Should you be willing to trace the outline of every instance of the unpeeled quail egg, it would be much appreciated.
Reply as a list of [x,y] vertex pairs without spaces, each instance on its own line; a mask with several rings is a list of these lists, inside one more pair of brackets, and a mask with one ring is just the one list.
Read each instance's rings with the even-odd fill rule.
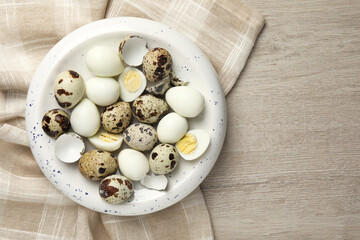
[[173,144],[175,143],[183,137],[188,129],[188,123],[186,119],[180,115],[174,112],[172,112],[163,117],[159,122],[157,128],[158,137],[160,142]]
[[196,129],[188,131],[182,139],[176,143],[176,148],[179,152],[180,156],[186,160],[192,160],[196,159],[202,155],[205,152],[209,145],[210,141],[210,137],[208,133],[204,130],[200,129]]
[[58,104],[62,107],[67,109],[73,108],[82,98],[84,94],[85,90],[85,85],[82,77],[76,72],[71,70],[68,70],[61,73],[56,77],[54,86],[54,90],[55,98]]
[[119,133],[121,132],[130,124],[132,116],[131,108],[129,103],[125,102],[118,102],[109,106],[104,109],[101,115],[101,121],[102,125],[106,131],[113,133]]
[[93,136],[99,130],[100,126],[100,114],[97,107],[96,106],[93,102],[86,98],[84,98],[73,110],[70,117],[70,120],[72,128],[76,133],[82,136],[87,137]]
[[165,98],[170,107],[177,113],[185,117],[192,118],[197,116],[201,112],[204,107],[205,101],[203,95],[196,89],[189,86],[180,86],[176,87],[173,87],[168,90],[165,95]]
[[99,193],[102,199],[109,203],[113,204],[117,204],[122,202],[132,195],[133,191],[133,184],[131,180],[123,176],[119,175],[112,175],[103,179],[100,184],[99,189]]
[[85,84],[86,86],[86,94],[89,99],[94,103],[97,105],[102,106],[106,106],[110,105],[114,103],[118,100],[119,96],[119,85],[117,81],[112,78],[98,77],[88,79]]
[[123,137],[126,144],[130,147],[136,150],[141,151],[151,150],[156,142],[158,141],[157,134],[155,128],[150,125],[141,123],[137,123],[130,125],[128,128],[127,127],[123,133]]
[[133,67],[126,67],[123,72],[119,77],[118,80],[120,87],[120,97],[123,101],[127,102],[131,102],[143,93],[146,87],[146,79],[143,73],[139,70]]
[[109,77],[115,76],[119,74],[124,70],[124,66],[117,52],[113,51],[113,50],[103,46],[95,46],[89,50],[86,56],[86,64],[90,71],[96,75],[96,76]]
[[153,48],[147,53],[146,54],[143,59],[143,71],[147,79],[151,82],[155,82],[165,78],[169,75],[172,68],[172,58],[170,54],[166,49],[162,48]]
[[68,131],[70,127],[70,123],[69,116],[67,113],[62,110],[58,109],[52,109],[47,112],[43,117],[41,125],[43,130],[48,136],[56,138],[60,136],[62,134]]
[[110,133],[104,130],[99,130],[99,132],[95,135],[89,138],[88,139],[91,144],[98,149],[107,151],[111,152],[115,151],[120,148],[123,141],[123,139],[122,135],[118,134]]
[[137,181],[144,178],[149,170],[149,164],[148,160],[144,154],[138,151],[131,149],[124,149],[119,153],[118,158],[118,162],[119,168],[122,174],[132,180]]
[[168,112],[168,105],[163,99],[157,98],[152,95],[148,94],[138,97],[132,104],[132,111],[135,118],[141,122],[146,123],[154,123],[158,122],[158,120]]
[[178,153],[175,147],[169,144],[159,144],[154,148],[150,154],[149,161],[150,167],[152,172],[156,174],[166,174],[174,170],[176,167],[178,163],[180,158]]

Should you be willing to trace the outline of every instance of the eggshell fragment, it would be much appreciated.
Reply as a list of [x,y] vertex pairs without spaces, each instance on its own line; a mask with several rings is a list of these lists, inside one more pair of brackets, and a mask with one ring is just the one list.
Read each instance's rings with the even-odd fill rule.
[[196,89],[189,86],[180,86],[174,87],[169,89],[165,94],[165,98],[170,107],[177,113],[185,117],[190,118],[196,117],[200,113],[204,107],[205,101],[203,95]]
[[167,177],[164,175],[156,175],[153,173],[151,173],[147,175],[142,179],[141,178],[140,183],[144,186],[151,189],[159,190],[163,190],[167,187],[168,181]]
[[85,151],[85,145],[83,139],[78,135],[74,133],[70,132],[62,135],[56,140],[54,148],[56,157],[60,160],[66,163],[72,163],[78,161],[81,157],[82,155]]
[[120,55],[126,64],[130,66],[139,66],[143,63],[142,62],[144,56],[148,51],[147,47],[146,46],[147,44],[145,40],[137,36],[129,36],[120,43],[119,50]]

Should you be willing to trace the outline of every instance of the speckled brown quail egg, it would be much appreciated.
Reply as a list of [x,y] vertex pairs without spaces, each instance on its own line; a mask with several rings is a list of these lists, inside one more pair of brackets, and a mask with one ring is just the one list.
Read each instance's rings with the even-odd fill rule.
[[154,148],[150,154],[149,161],[151,171],[156,174],[166,174],[174,170],[176,167],[178,163],[180,158],[178,153],[175,147],[169,144],[159,144]]
[[127,65],[132,66],[138,66],[142,64],[142,60],[144,56],[148,51],[147,46],[147,44],[145,40],[138,36],[129,36],[122,41],[119,46],[119,52],[120,56]]
[[62,134],[68,131],[70,127],[70,121],[69,116],[65,111],[58,109],[53,109],[51,110],[50,110],[46,113],[45,114],[42,119],[42,128],[43,130],[48,136],[56,138],[60,136]]
[[172,58],[170,54],[166,49],[162,48],[153,48],[144,56],[143,61],[143,71],[147,79],[151,82],[155,82],[160,80],[163,79],[168,76],[172,68]]
[[82,175],[88,179],[93,180],[99,180],[105,178],[105,177],[115,173],[117,170],[118,165],[117,164],[117,160],[115,156],[110,153],[106,151],[96,150],[91,151],[87,152],[80,158],[78,167]]
[[114,133],[119,133],[123,131],[130,124],[132,116],[131,108],[129,103],[125,102],[118,102],[114,104],[109,106],[104,109],[101,115],[101,122],[104,129],[109,132]]
[[148,94],[138,97],[132,104],[132,111],[135,118],[141,122],[146,123],[154,123],[158,122],[158,120],[168,112],[168,104],[162,99],[153,96],[153,95]]
[[85,85],[82,77],[76,72],[71,70],[67,70],[59,74],[56,78],[54,86],[54,90],[55,98],[58,104],[65,109],[69,109],[74,107],[82,98],[84,94],[85,90]]
[[167,90],[171,87],[170,80],[170,76],[167,77],[157,82],[152,86],[147,87],[146,90],[149,93],[153,95],[161,96],[164,95]]
[[126,144],[130,147],[136,150],[141,151],[151,150],[156,142],[158,141],[157,134],[155,128],[150,125],[141,123],[136,123],[131,125],[127,128],[125,130],[123,133],[123,138]]
[[102,199],[111,204],[118,204],[122,202],[131,196],[134,190],[133,189],[133,184],[131,180],[123,176],[119,175],[112,175],[103,179],[100,183],[99,189],[99,193]]

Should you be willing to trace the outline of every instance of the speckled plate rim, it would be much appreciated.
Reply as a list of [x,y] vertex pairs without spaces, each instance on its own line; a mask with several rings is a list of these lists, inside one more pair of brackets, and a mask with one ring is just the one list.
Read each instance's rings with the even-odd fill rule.
[[[225,97],[223,93],[216,73],[212,65],[204,53],[187,38],[170,27],[160,23],[146,19],[131,17],[119,17],[96,21],[81,27],[66,36],[55,45],[43,59],[33,77],[28,92],[25,111],[26,129],[32,153],[40,168],[50,182],[67,197],[81,205],[99,212],[122,216],[141,215],[155,212],[173,205],[191,193],[202,182],[212,169],[220,153],[225,138],[227,118]],[[206,96],[205,110],[212,119],[200,119],[206,121],[211,131],[211,143],[208,149],[194,165],[191,172],[185,176],[183,181],[172,189],[168,189],[165,194],[157,198],[133,203],[132,201],[122,204],[114,205],[108,204],[104,201],[100,202],[94,199],[87,189],[81,189],[69,183],[69,179],[58,164],[52,153],[48,153],[54,144],[54,140],[45,135],[41,128],[41,120],[44,113],[44,101],[47,97],[48,87],[45,83],[53,80],[49,78],[50,71],[54,71],[55,63],[66,55],[68,51],[72,51],[72,46],[99,36],[114,33],[129,33],[151,37],[165,39],[168,46],[178,50],[186,57],[189,65],[193,69],[202,69],[198,72],[200,79],[196,86],[209,86],[203,92]]]

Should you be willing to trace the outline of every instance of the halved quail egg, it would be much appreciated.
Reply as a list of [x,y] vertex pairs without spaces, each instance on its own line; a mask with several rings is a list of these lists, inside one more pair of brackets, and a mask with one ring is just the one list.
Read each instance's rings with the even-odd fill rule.
[[82,138],[77,134],[70,132],[62,135],[56,140],[54,148],[56,157],[60,160],[66,163],[72,163],[78,161],[81,157],[82,155],[85,151],[85,144]]
[[205,130],[199,129],[195,129],[187,132],[183,138],[176,143],[176,148],[179,152],[180,156],[186,160],[192,160],[196,159],[202,155],[206,150],[208,147],[210,143],[210,135]]
[[121,75],[119,76],[118,81],[120,85],[120,97],[123,101],[128,102],[130,102],[134,100],[143,93],[146,87],[146,79],[143,73],[139,70],[133,67],[126,67]]
[[148,52],[147,45],[146,41],[138,36],[130,36],[126,38],[120,43],[119,50],[119,52],[121,57],[126,64],[130,66],[141,66],[144,55]]
[[113,133],[110,133],[104,130],[99,130],[99,132],[93,136],[89,138],[88,139],[93,146],[100,150],[103,150],[111,152],[115,151],[120,148],[123,141],[123,139],[122,135]]

